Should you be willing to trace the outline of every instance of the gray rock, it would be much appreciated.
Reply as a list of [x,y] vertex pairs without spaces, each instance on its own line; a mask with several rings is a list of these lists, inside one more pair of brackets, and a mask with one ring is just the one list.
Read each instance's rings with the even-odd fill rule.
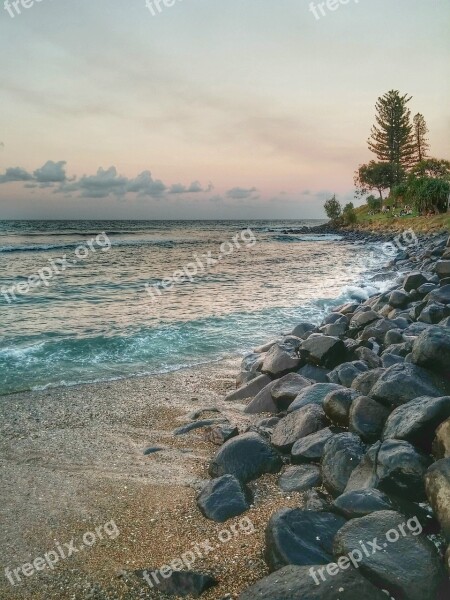
[[[173,571],[169,568],[171,572],[170,576],[167,576],[167,569],[165,579],[159,572],[159,568],[149,568],[145,570],[137,570],[133,572],[138,578],[144,582],[147,590],[149,589],[149,580],[153,588],[169,596],[183,597],[187,596],[198,598],[204,592],[218,583],[217,580],[208,574],[191,571]],[[153,572],[156,576],[156,582],[152,575]]]
[[221,445],[230,439],[237,436],[240,433],[237,427],[230,424],[224,424],[206,428],[204,434],[206,440],[216,445]]
[[272,398],[279,411],[286,410],[301,391],[306,388],[311,386],[311,381],[296,373],[289,373],[278,380],[271,389]]
[[346,388],[342,388],[328,393],[323,402],[324,412],[333,424],[344,427],[348,427],[349,423],[349,419],[350,409],[353,402],[360,394],[358,391]]
[[296,355],[296,353],[281,346],[277,343],[268,351],[265,357],[263,365],[261,369],[263,373],[268,374],[274,377],[280,377],[289,372],[294,371],[301,365],[301,360]]
[[181,426],[174,430],[174,435],[178,436],[179,435],[184,435],[190,432],[198,429],[203,428],[209,427],[217,424],[228,423],[228,419],[224,418],[215,418],[213,419],[206,419],[197,421]]
[[400,290],[394,290],[389,297],[389,303],[392,307],[397,308],[401,308],[405,307],[408,303],[410,299],[408,294],[404,291]]
[[288,452],[296,441],[327,426],[327,420],[322,408],[314,404],[304,406],[304,407],[289,414],[278,423],[275,428],[271,439],[272,445],[284,452]]
[[391,439],[401,439],[407,441],[426,452],[430,453],[436,430],[438,426],[450,416],[450,397],[445,397],[431,398],[426,396],[417,398],[395,409],[388,418],[385,425],[382,436],[382,440]]
[[424,299],[431,301],[435,301],[444,304],[450,304],[450,285],[446,285],[436,289],[430,292],[430,294]]
[[350,431],[359,435],[364,442],[369,443],[373,443],[381,437],[384,425],[390,413],[389,409],[370,397],[360,396],[354,400],[351,406],[349,417],[349,427]]
[[410,272],[406,277],[403,283],[403,287],[406,292],[420,288],[421,285],[427,284],[427,280],[425,276],[420,272]]
[[370,311],[361,312],[357,313],[351,320],[350,325],[351,328],[361,328],[366,326],[371,323],[380,319],[380,315],[375,311],[369,310]]
[[341,433],[341,430],[336,428],[332,429],[327,427],[298,440],[294,444],[291,451],[292,461],[295,464],[307,463],[316,461],[320,461],[323,455],[325,445],[330,438],[337,433]]
[[436,431],[436,436],[433,442],[432,449],[433,454],[436,459],[446,458],[450,457],[450,419],[448,419],[440,425]]
[[[387,600],[386,595],[353,569],[349,570],[331,569],[327,572],[323,565],[305,566],[288,565],[259,581],[246,590],[239,596],[239,600],[365,600]],[[322,575],[318,574],[319,569],[322,569]]]
[[313,365],[308,364],[297,370],[298,374],[306,378],[318,383],[328,383],[328,379],[327,375],[331,370],[320,367],[317,367]]
[[332,369],[345,359],[346,352],[344,343],[339,338],[317,334],[313,334],[302,344],[301,353],[309,363],[319,366],[323,366]]
[[279,412],[277,407],[272,397],[272,388],[277,384],[277,380],[272,381],[267,385],[255,396],[245,408],[244,412],[248,414],[271,413],[276,414]]
[[450,276],[450,260],[441,260],[436,263],[435,267],[435,271],[438,275],[441,278]]
[[298,466],[294,466],[287,468],[285,472],[279,477],[278,484],[283,491],[288,492],[294,492],[292,491],[302,492],[317,486],[321,485],[321,476],[319,467],[315,465],[302,465]]
[[331,391],[346,389],[341,386],[342,385],[334,384],[327,382],[329,383],[321,383],[315,384],[303,389],[297,396],[292,404],[288,407],[288,412],[292,412],[310,404],[317,404],[321,407],[325,398]]
[[225,398],[225,401],[241,400],[254,397],[267,385],[271,382],[271,378],[266,375],[262,374],[255,378],[250,381],[240,388],[227,394]]
[[249,490],[237,479],[231,475],[225,475],[207,483],[200,493],[197,499],[197,504],[204,516],[209,519],[219,522],[224,522],[229,519],[239,515],[249,509],[251,500],[251,495]]
[[425,475],[425,487],[428,500],[441,526],[447,542],[450,542],[450,458],[444,458],[434,463],[427,471]]
[[[435,600],[439,589],[444,579],[444,573],[440,558],[433,544],[424,537],[417,535],[417,529],[412,521],[405,522],[405,516],[395,511],[378,511],[358,519],[354,519],[345,524],[335,537],[334,550],[336,556],[347,556],[352,553],[361,573],[379,587],[387,590],[393,597],[411,600]],[[367,554],[361,550],[360,543],[363,531],[365,541],[375,541],[380,548],[374,552],[366,542]],[[358,548],[358,555],[354,552]]]
[[362,374],[357,376],[354,380],[351,387],[353,390],[357,391],[362,395],[366,396],[370,395],[370,393],[373,387],[377,382],[381,376],[385,373],[386,369],[378,368],[380,369],[374,369]]
[[433,370],[441,374],[446,375],[450,374],[450,329],[439,327],[430,327],[419,335],[413,345],[412,356],[412,360],[414,364]]
[[355,361],[351,362],[347,362],[337,366],[334,370],[329,373],[328,377],[331,383],[340,384],[348,388],[352,385],[353,381],[363,372],[367,372],[369,369],[367,364],[361,361]]
[[317,330],[317,328],[314,324],[306,322],[302,322],[297,325],[292,332],[292,335],[296,336],[305,340],[304,335]]
[[345,490],[348,481],[352,472],[359,464],[364,454],[364,446],[359,437],[349,432],[345,432],[336,435],[330,438],[326,443],[321,463],[323,483],[325,487],[332,495],[337,496],[342,494]]
[[277,473],[281,469],[282,461],[280,456],[264,438],[253,432],[249,432],[236,437],[228,441],[221,447],[213,458],[210,464],[209,471],[211,477],[219,477],[226,474],[233,475],[242,482],[246,482],[257,478],[264,473]]
[[391,510],[395,510],[395,505],[387,494],[373,488],[368,488],[344,493],[333,501],[333,506],[336,511],[347,519],[359,518],[377,511]]
[[[355,351],[355,355],[359,361],[364,361],[369,367],[371,369],[377,368],[381,366],[381,360],[379,356],[374,352],[368,348],[364,347],[360,347]],[[366,370],[365,368],[362,372]]]

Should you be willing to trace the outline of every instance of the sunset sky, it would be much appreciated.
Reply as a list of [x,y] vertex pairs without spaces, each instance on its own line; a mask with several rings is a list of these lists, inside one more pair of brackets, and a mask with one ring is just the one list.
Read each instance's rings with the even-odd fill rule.
[[316,20],[307,0],[179,0],[154,15],[143,0],[41,0],[12,18],[0,1],[1,110],[0,115],[0,219],[25,218],[121,218],[138,219],[323,218],[323,202],[334,191],[343,203],[353,198],[353,173],[358,164],[371,158],[366,141],[373,123],[376,98],[392,88],[412,95],[411,113],[422,112],[428,123],[433,156],[450,159],[449,0],[351,0]]

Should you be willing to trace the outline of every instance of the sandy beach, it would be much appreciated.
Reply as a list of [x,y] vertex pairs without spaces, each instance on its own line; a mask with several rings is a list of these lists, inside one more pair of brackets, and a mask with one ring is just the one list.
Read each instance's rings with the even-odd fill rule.
[[[218,534],[240,518],[221,524],[209,521],[200,514],[195,503],[196,489],[207,476],[207,462],[217,447],[205,440],[201,429],[178,437],[172,434],[175,428],[189,421],[188,414],[202,408],[214,407],[243,429],[252,417],[242,414],[242,404],[223,402],[224,394],[233,388],[239,359],[231,358],[220,362],[164,375],[5,396],[0,399],[2,480],[0,505],[3,535],[0,542],[3,569],[11,570],[35,559],[74,539],[77,546],[84,535],[113,520],[120,534],[114,539],[106,534],[89,548],[58,561],[53,570],[46,568],[12,584],[3,572],[0,581],[0,596],[8,600],[160,598],[159,594],[130,575],[136,569],[157,569],[192,549],[194,543],[218,539]],[[251,485],[255,495],[255,505],[247,514],[256,531],[236,535],[228,542],[218,544],[217,550],[197,559],[194,567],[204,572],[213,572],[221,583],[203,596],[207,600],[235,597],[247,584],[267,573],[262,557],[264,525],[271,513],[281,506],[299,506],[300,494],[284,494],[275,486],[276,476],[267,475]],[[156,446],[164,450],[144,456],[145,449]],[[221,414],[205,413],[205,417],[218,418]]]

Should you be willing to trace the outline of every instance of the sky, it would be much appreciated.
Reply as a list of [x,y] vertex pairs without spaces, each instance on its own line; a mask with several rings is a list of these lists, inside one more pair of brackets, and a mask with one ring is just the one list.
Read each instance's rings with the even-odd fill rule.
[[450,35],[450,0],[328,0],[329,6],[308,0],[168,0],[157,8],[157,0],[24,0],[5,4],[0,0],[0,219],[278,219],[323,218],[323,202],[334,193],[342,203],[353,200],[353,174],[358,165],[373,158],[366,145],[374,119],[376,98],[393,88],[412,95],[411,114],[421,112],[427,119],[432,155],[450,159]]

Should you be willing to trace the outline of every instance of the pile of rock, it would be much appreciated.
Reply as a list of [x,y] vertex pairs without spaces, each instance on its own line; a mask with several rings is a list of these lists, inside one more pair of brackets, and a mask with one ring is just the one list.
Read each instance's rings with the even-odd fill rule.
[[[244,592],[240,600],[258,600],[386,598],[385,590],[395,599],[430,600],[450,597],[446,572],[450,557],[450,240],[438,236],[411,248],[395,259],[389,267],[405,274],[397,286],[362,303],[352,302],[335,309],[320,325],[300,323],[289,336],[266,344],[244,359],[236,390],[228,395],[229,401],[248,399],[246,414],[259,415],[249,430],[224,442],[210,463],[209,472],[212,479],[198,497],[199,506],[206,517],[222,521],[247,511],[252,496],[246,484],[265,473],[283,472],[278,483],[283,490],[306,492],[302,508],[280,510],[271,517],[266,529],[266,562],[272,574]],[[376,537],[379,551],[366,551]],[[354,563],[346,558],[357,551],[361,558]],[[399,532],[395,543],[385,535]]]

